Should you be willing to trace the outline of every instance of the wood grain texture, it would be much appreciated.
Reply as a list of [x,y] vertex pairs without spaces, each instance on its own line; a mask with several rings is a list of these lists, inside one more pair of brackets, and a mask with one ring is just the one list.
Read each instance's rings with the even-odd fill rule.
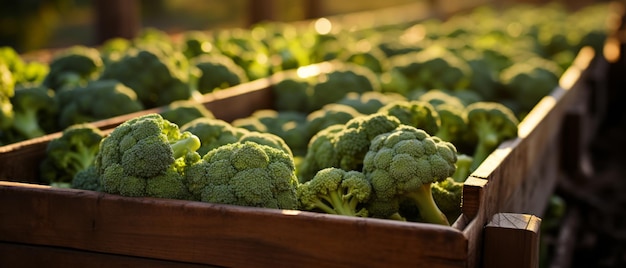
[[485,226],[484,237],[484,263],[483,268],[498,268],[502,267],[513,268],[534,268],[538,267],[539,261],[539,240],[541,219],[533,215],[509,213],[499,213],[494,215],[491,221]]
[[59,189],[8,182],[0,182],[0,241],[70,248],[98,252],[231,267],[245,266],[264,267],[333,267],[359,266],[382,267],[427,265],[431,267],[465,267],[468,253],[467,240],[461,231],[451,227],[365,218],[357,218],[316,213],[220,205],[198,202],[149,198],[131,198],[94,192],[69,189]]

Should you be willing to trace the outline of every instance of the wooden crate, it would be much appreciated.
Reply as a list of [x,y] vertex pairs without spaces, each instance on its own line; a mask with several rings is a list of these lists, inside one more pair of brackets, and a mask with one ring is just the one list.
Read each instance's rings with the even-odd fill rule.
[[[115,262],[141,263],[159,265],[271,266],[326,267],[363,266],[380,267],[407,266],[450,267],[481,267],[485,255],[490,256],[483,247],[484,227],[499,213],[527,213],[539,216],[554,185],[559,166],[561,124],[568,111],[589,89],[588,82],[597,63],[593,50],[585,48],[563,76],[558,87],[540,102],[521,123],[518,137],[502,144],[468,179],[464,187],[463,214],[450,226],[340,216],[301,211],[265,209],[152,198],[133,198],[81,190],[52,188],[30,183],[0,182],[0,250],[0,267],[15,265],[15,254],[27,255],[30,250],[41,256],[59,263],[67,264],[65,253],[78,256],[75,265],[87,259]],[[254,110],[272,107],[271,85],[280,77],[277,76],[206,97],[205,104],[220,118],[245,116]],[[36,181],[33,171],[46,139],[0,152],[2,179]],[[21,168],[12,168],[17,162]]]

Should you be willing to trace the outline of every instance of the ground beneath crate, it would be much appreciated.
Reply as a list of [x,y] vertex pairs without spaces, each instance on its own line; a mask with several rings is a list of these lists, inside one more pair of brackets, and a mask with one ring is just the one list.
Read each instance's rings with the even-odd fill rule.
[[577,178],[561,179],[555,193],[565,199],[567,210],[561,221],[557,232],[546,233],[547,239],[551,239],[555,246],[554,255],[548,267],[626,267],[626,108],[621,107],[619,114],[613,113],[599,129],[589,151],[589,163],[591,168],[587,169],[586,176],[581,176]]

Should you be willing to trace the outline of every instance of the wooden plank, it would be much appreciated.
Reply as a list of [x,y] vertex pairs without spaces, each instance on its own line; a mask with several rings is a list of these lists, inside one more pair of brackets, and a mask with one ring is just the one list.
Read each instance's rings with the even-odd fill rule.
[[484,268],[498,268],[502,267],[515,268],[535,268],[539,266],[539,240],[541,219],[533,215],[508,213],[499,213],[494,215],[492,219],[485,227],[484,250]]
[[210,267],[206,265],[170,261],[112,254],[106,254],[81,250],[76,250],[64,248],[0,242],[0,267],[43,267],[52,268],[57,267],[61,268],[72,267],[89,267],[93,268],[102,267],[140,267],[163,268],[186,267],[191,268]]
[[467,240],[461,231],[451,227],[428,224],[366,218],[357,218],[308,212],[242,207],[176,200],[149,198],[131,198],[95,192],[69,189],[60,189],[9,182],[0,182],[0,241],[63,247],[90,251],[222,266],[286,267],[297,263],[298,267],[331,267],[364,266],[373,267],[414,266],[427,263],[429,267],[465,267],[468,253]]

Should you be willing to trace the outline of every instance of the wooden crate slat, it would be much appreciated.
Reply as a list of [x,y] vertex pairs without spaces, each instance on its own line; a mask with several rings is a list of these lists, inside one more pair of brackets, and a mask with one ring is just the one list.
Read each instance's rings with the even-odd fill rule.
[[427,224],[365,218],[357,218],[296,211],[288,211],[221,205],[198,202],[149,198],[131,198],[88,191],[68,189],[60,189],[9,182],[0,182],[0,227],[0,241],[56,246],[100,252],[224,266],[290,266],[297,262],[299,267],[366,266],[413,266],[425,262],[431,267],[466,267],[467,241],[462,232],[451,227]]

